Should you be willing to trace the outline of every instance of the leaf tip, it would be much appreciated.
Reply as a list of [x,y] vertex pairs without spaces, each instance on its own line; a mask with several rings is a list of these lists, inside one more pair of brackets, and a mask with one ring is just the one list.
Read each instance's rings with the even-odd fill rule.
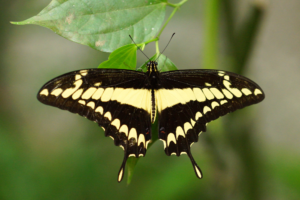
[[27,20],[23,20],[25,21],[16,22],[14,21],[10,21],[11,24],[16,25],[21,25],[32,24],[32,22]]
[[11,24],[16,25],[20,25],[20,22],[18,22],[10,21]]

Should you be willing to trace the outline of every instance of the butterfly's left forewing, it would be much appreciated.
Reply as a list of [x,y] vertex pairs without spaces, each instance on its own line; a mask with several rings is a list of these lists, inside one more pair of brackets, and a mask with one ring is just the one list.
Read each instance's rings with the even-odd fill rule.
[[190,151],[190,147],[193,143],[198,141],[198,137],[201,132],[205,132],[207,123],[235,110],[260,102],[264,99],[264,94],[261,88],[254,82],[242,76],[229,72],[214,70],[183,70],[181,71],[161,72],[160,79],[161,84],[159,89],[155,92],[157,100],[157,105],[160,116],[159,125],[159,137],[164,143],[165,153],[168,155],[176,155],[187,154],[191,159],[196,175],[202,179],[202,174],[200,169],[195,162]]
[[149,84],[145,74],[140,72],[125,70],[103,69],[90,69],[71,72],[55,78],[44,85],[39,91],[37,96],[38,100],[45,104],[49,105],[81,115],[99,124],[105,131],[105,135],[109,136],[113,139],[116,146],[121,146],[124,150],[124,159],[118,177],[119,183],[123,178],[126,161],[128,157],[132,156],[136,157],[145,156],[147,145],[151,139],[151,121],[150,117],[151,109],[151,92]]

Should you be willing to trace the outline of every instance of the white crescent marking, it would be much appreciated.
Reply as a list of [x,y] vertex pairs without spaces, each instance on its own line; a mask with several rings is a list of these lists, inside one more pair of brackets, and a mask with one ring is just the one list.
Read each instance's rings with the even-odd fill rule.
[[135,128],[131,128],[129,133],[128,140],[132,138],[134,138],[137,142],[137,132]]
[[87,106],[92,108],[93,110],[95,107],[95,103],[91,101],[91,102],[88,103]]
[[183,130],[181,126],[178,126],[176,129],[176,135],[177,141],[180,135],[185,138],[185,135]]
[[169,133],[168,137],[167,138],[167,143],[169,147],[171,141],[173,141],[175,145],[176,143],[175,135],[173,133]]
[[99,112],[102,116],[103,114],[104,110],[102,106],[98,106],[95,111],[95,112]]
[[114,119],[111,123],[111,125],[115,126],[118,131],[120,127],[120,120],[116,118],[117,119]]

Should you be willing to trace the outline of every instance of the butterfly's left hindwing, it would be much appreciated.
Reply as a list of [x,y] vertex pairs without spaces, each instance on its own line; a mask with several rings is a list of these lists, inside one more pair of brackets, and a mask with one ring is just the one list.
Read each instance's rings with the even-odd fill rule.
[[203,178],[200,169],[195,162],[190,151],[190,147],[193,143],[198,141],[198,137],[201,132],[205,132],[207,123],[235,110],[260,102],[264,99],[264,94],[261,88],[254,82],[242,76],[229,72],[214,70],[183,70],[179,71],[164,72],[160,74],[160,88],[156,90],[156,96],[158,104],[158,110],[160,114],[159,127],[159,138],[164,142],[165,152],[168,155],[176,155],[187,154],[191,160],[196,174],[199,178]]
[[129,156],[145,156],[148,142],[151,140],[151,122],[150,118],[151,106],[151,93],[150,86],[145,74],[140,72],[125,70],[103,69],[90,69],[71,72],[53,79],[44,85],[39,91],[37,96],[38,100],[45,104],[49,105],[81,115],[99,124],[105,131],[105,135],[113,138],[115,145],[124,148],[124,159],[118,177],[118,181],[122,181],[126,161]]

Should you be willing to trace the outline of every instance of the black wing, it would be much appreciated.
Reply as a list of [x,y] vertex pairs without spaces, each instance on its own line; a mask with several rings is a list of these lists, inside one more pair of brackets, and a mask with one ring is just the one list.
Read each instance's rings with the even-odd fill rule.
[[176,155],[187,154],[190,158],[196,174],[198,178],[202,178],[202,173],[191,155],[190,148],[193,143],[198,141],[198,137],[201,132],[205,132],[207,123],[235,110],[260,102],[264,99],[264,94],[261,88],[254,82],[240,75],[228,72],[215,70],[183,70],[179,71],[163,72],[160,77],[161,87],[156,92],[158,110],[160,114],[159,129],[159,137],[164,143],[166,155]]
[[89,69],[71,72],[55,78],[44,85],[39,91],[37,96],[38,100],[45,104],[49,105],[81,115],[99,124],[105,131],[105,135],[111,137],[114,141],[114,145],[124,148],[124,159],[118,175],[119,183],[123,178],[126,161],[129,156],[145,156],[148,142],[151,140],[151,123],[150,119],[151,105],[151,93],[150,86],[145,74],[140,72],[125,70],[103,69]]

